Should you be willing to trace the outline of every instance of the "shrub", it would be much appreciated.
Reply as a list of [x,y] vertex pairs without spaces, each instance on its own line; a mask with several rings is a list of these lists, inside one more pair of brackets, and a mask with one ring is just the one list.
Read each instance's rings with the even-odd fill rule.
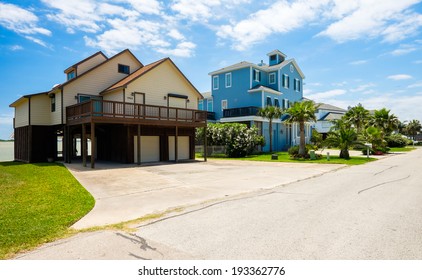
[[387,137],[386,136],[387,145],[390,147],[404,147],[409,144],[406,138],[399,134],[393,134],[395,135],[391,135]]
[[[289,154],[291,158],[299,158],[302,156],[299,156],[299,146],[293,146],[288,149],[288,154]],[[309,158],[308,148],[308,144],[305,148],[305,154],[304,158]]]
[[226,153],[228,157],[242,157],[246,156],[250,154],[255,150],[257,145],[264,145],[264,137],[259,135],[258,134],[258,129],[255,127],[248,128],[245,124],[233,123],[218,123],[216,124],[208,124],[207,129],[207,141],[209,145],[220,145],[226,147]]

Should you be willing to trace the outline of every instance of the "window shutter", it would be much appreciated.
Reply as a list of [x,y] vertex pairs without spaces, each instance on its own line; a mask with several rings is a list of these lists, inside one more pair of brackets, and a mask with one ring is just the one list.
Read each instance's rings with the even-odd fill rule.
[[296,92],[297,88],[297,79],[294,79],[294,89]]

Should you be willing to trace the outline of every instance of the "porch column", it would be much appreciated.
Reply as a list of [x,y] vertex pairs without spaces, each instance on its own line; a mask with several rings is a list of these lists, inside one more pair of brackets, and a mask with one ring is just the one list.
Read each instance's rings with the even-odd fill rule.
[[69,142],[68,127],[66,126],[64,126],[63,131],[62,147],[62,151],[63,159],[65,163],[69,163],[69,159],[68,150],[70,148],[69,146]]
[[95,123],[93,122],[91,122],[91,168],[94,169],[95,167],[95,151],[96,147],[95,134]]
[[137,135],[137,164],[140,165],[141,163],[141,142],[140,144],[141,139],[140,134],[141,136],[141,128],[140,124],[138,124]]
[[82,125],[82,133],[81,146],[81,150],[83,166],[86,167],[86,161],[87,151],[86,140],[87,142],[86,135],[86,125],[84,122]]
[[175,161],[177,164],[178,160],[178,126],[176,126],[175,129]]

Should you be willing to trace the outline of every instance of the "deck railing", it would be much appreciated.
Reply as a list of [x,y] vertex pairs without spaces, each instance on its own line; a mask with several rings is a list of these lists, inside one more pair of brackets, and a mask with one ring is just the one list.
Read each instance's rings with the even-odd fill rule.
[[205,124],[208,112],[190,109],[141,104],[137,104],[102,100],[90,100],[85,102],[66,107],[66,115],[68,124],[88,122],[88,118],[95,121],[114,122],[120,122],[124,123],[128,122],[137,123],[160,121],[166,121]]
[[241,107],[237,108],[225,109],[223,111],[223,116],[224,118],[231,117],[251,116],[256,116],[259,110],[259,107],[254,107],[250,106],[252,107]]

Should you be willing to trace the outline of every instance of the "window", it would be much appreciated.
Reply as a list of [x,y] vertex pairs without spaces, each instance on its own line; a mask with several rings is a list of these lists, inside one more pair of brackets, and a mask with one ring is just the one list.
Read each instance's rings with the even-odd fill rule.
[[212,112],[213,112],[213,99],[208,99],[207,104],[207,111]]
[[289,76],[285,74],[283,74],[283,87],[288,88],[289,88]]
[[271,55],[270,57],[270,61],[275,61],[277,58],[277,56],[275,55]]
[[267,97],[266,104],[266,106],[272,106],[272,102],[271,97]]
[[269,84],[275,84],[276,82],[276,73],[270,73],[269,76]]
[[228,108],[228,104],[227,100],[223,100],[222,99],[221,104],[222,112],[223,110]]
[[274,101],[274,106],[276,107],[280,107],[279,100],[275,98]]
[[230,73],[226,73],[225,76],[225,87],[227,88],[231,87],[232,83],[232,74]]
[[218,90],[219,86],[219,81],[218,76],[213,76],[213,90]]
[[258,70],[254,69],[254,80],[258,82],[262,81],[261,80],[261,72]]
[[130,67],[128,65],[118,64],[118,72],[121,73],[126,74],[130,74]]
[[56,101],[55,94],[51,94],[50,96],[51,106],[51,112],[55,112],[56,110]]
[[298,79],[294,79],[294,89],[295,91],[300,92],[300,85],[301,87],[300,83],[300,80]]
[[72,71],[68,73],[67,74],[67,80],[73,79],[75,76],[75,71],[74,70]]
[[203,110],[203,100],[199,100],[201,101],[198,101],[198,110]]
[[283,109],[288,109],[290,107],[290,103],[288,99],[284,99],[284,104]]

